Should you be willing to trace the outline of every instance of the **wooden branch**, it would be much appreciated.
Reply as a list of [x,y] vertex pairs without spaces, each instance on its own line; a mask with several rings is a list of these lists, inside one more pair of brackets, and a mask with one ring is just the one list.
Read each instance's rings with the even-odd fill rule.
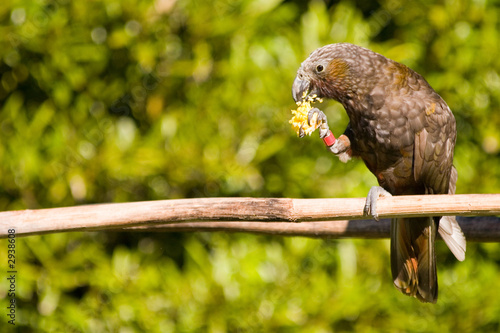
[[[232,222],[223,222],[219,221],[211,222],[186,222],[161,225],[141,226],[124,228],[123,231],[166,232],[241,232],[259,234],[264,234],[286,236],[301,236],[319,238],[364,238],[369,239],[390,238],[390,219],[383,219],[378,222],[372,219],[370,220],[348,220],[326,221],[317,221],[304,223],[286,222],[250,222],[246,221]],[[486,242],[500,242],[500,218],[491,216],[471,217],[467,217],[457,216],[457,219],[466,237],[467,241]]]
[[124,228],[125,231],[136,230],[156,232],[187,232],[204,231],[243,232],[287,236],[302,236],[324,238],[385,238],[389,237],[390,227],[390,219],[385,219],[378,221],[372,220],[350,220],[322,221],[313,221],[301,223],[293,222],[274,222],[238,221],[192,222],[173,223],[162,225],[141,226]]
[[[0,212],[0,238],[6,238],[9,229],[15,229],[18,236],[69,231],[117,229],[139,226],[155,226],[173,223],[200,222],[191,226],[201,228],[201,224],[214,223],[226,223],[228,228],[230,222],[250,227],[249,223],[244,224],[240,221],[251,221],[264,223],[277,222],[301,222],[363,219],[364,198],[340,199],[297,199],[275,198],[203,198],[199,199],[188,199],[106,204],[47,209]],[[378,211],[381,218],[400,216],[412,217],[419,216],[460,215],[500,215],[500,194],[471,194],[467,195],[402,196],[379,198],[378,203]],[[310,226],[301,228],[318,230],[323,222],[316,222]],[[353,232],[348,237],[364,237],[363,231]],[[369,230],[364,226],[369,222],[358,223],[361,229]],[[284,228],[291,225],[287,223],[273,228]],[[345,222],[352,229],[353,221]],[[366,237],[370,237],[371,232],[366,231]],[[187,227],[189,223],[182,226]]]

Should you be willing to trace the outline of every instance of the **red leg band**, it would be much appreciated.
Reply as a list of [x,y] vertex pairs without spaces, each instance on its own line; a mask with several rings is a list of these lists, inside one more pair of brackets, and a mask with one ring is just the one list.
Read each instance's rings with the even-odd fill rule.
[[325,144],[329,147],[333,145],[335,143],[336,139],[330,130],[329,129],[327,136],[324,137],[323,140]]

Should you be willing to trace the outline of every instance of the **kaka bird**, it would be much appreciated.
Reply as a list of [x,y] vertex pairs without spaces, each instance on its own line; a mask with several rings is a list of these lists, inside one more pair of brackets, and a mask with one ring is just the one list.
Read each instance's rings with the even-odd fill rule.
[[[349,123],[345,131],[329,149],[344,162],[353,157],[359,157],[376,177],[380,186],[374,186],[368,193],[364,213],[378,219],[376,204],[378,196],[425,194],[454,194],[457,175],[453,162],[453,155],[456,138],[456,123],[450,108],[421,75],[407,67],[370,50],[347,43],[325,45],[316,50],[301,64],[292,87],[293,98],[298,102],[309,96],[334,99],[343,105],[349,118]],[[434,243],[437,230],[458,261],[465,258],[466,240],[454,216],[438,217],[396,218],[391,221],[391,269],[395,287],[404,294],[415,297],[423,302],[437,302],[438,289]],[[320,137],[324,139],[329,133],[326,115],[315,107],[309,111],[309,121],[315,114],[320,124]]]

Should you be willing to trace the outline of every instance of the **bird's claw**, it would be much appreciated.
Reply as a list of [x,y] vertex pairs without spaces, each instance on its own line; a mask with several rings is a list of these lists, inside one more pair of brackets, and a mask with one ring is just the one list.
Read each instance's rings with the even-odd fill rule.
[[313,120],[315,114],[316,116],[316,125],[319,129],[319,134],[320,138],[324,138],[328,135],[329,127],[328,128],[327,118],[323,111],[322,111],[317,108],[312,108],[308,113],[308,123],[310,126]]
[[379,217],[377,211],[377,201],[379,197],[385,197],[392,196],[390,193],[383,188],[379,186],[373,186],[370,190],[366,199],[365,205],[363,211],[364,215],[367,216],[371,215],[376,221],[379,221]]
[[[338,138],[333,145],[328,147],[331,152],[338,156],[341,162],[345,163],[351,159],[352,152],[351,149],[351,144],[349,138],[344,134]],[[322,140],[329,135],[330,131],[325,113],[317,108],[313,108],[308,111],[308,124],[310,127],[315,115],[316,117],[316,126],[319,130],[319,135]],[[299,130],[299,136],[301,137],[305,136],[305,131],[301,128]]]

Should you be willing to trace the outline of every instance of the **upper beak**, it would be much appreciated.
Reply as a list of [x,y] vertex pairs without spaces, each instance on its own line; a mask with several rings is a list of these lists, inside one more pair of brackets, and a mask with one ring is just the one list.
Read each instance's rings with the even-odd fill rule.
[[309,81],[300,79],[299,76],[296,76],[292,88],[292,94],[295,101],[296,102],[302,101],[302,98],[310,93],[310,83]]

